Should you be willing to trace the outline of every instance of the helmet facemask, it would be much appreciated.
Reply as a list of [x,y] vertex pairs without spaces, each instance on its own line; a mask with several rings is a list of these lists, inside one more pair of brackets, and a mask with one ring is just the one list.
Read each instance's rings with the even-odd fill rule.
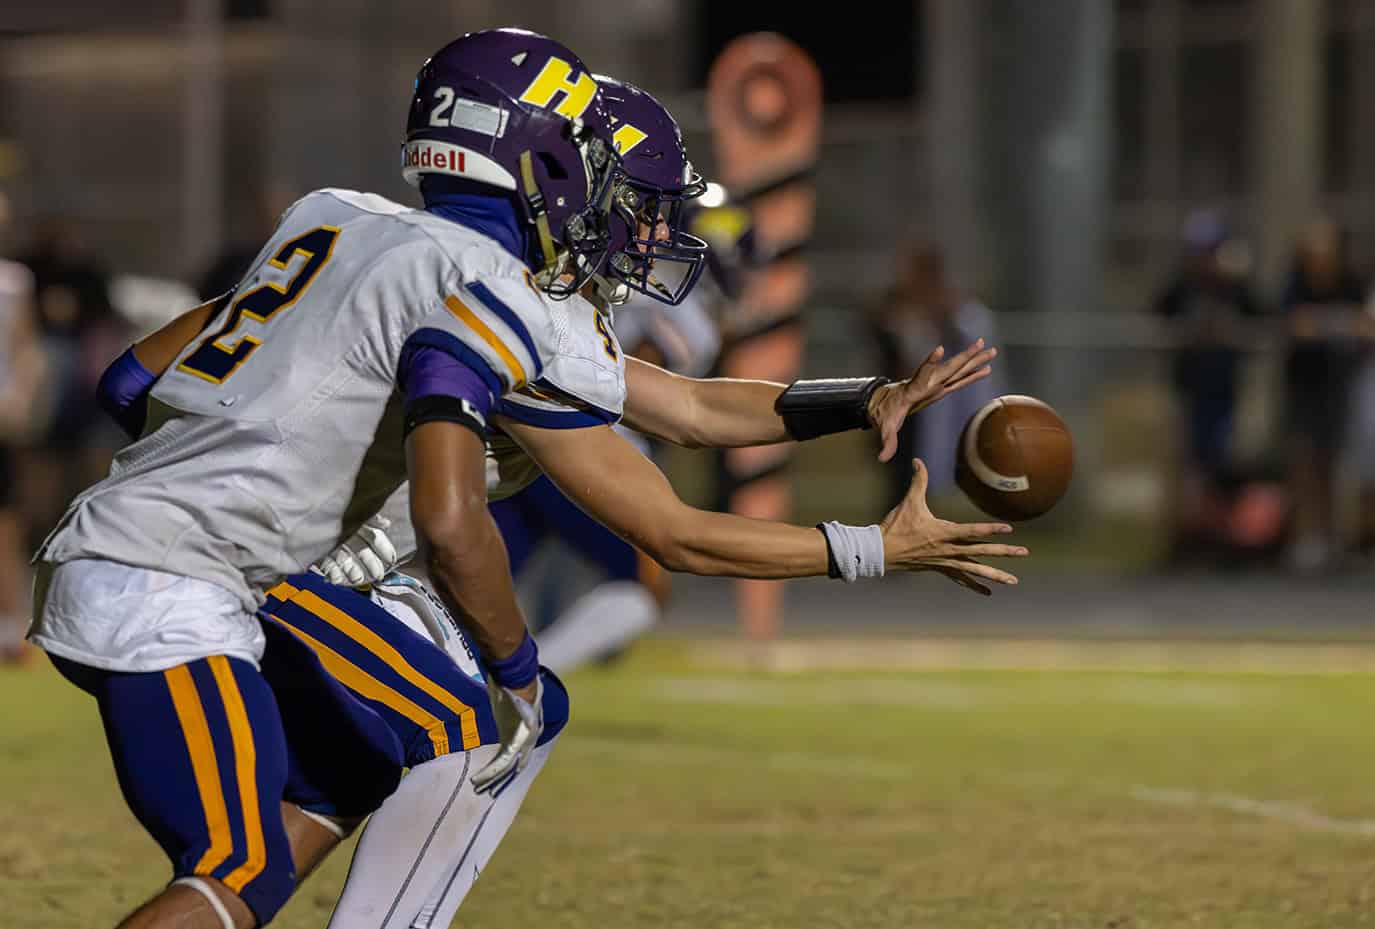
[[680,188],[668,189],[638,179],[623,171],[617,179],[613,193],[612,209],[617,220],[625,224],[628,234],[624,245],[612,254],[608,263],[612,276],[629,290],[639,292],[670,305],[680,304],[695,284],[705,265],[709,247],[705,241],[685,231],[688,203],[705,192],[706,184],[687,164],[684,170],[684,183]]
[[548,222],[544,198],[534,177],[533,159],[528,152],[521,154],[522,190],[530,219],[535,227],[542,267],[534,276],[537,285],[554,299],[565,299],[576,293],[604,268],[611,246],[610,215],[615,181],[621,170],[620,159],[608,143],[589,129],[580,119],[568,123],[569,137],[578,149],[588,184],[588,193],[584,207],[568,216],[556,237]]

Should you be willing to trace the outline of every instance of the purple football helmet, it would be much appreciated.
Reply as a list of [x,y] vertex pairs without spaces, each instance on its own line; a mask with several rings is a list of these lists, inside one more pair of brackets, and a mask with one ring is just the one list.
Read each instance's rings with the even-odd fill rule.
[[[702,272],[708,252],[707,242],[685,231],[687,204],[706,190],[706,185],[689,162],[677,123],[665,107],[645,91],[613,78],[597,75],[612,128],[613,144],[620,159],[612,201],[611,250],[608,266],[613,280],[670,305],[677,305],[687,296]],[[663,280],[664,263],[670,263],[669,283]]]
[[548,294],[562,298],[573,294],[602,267],[611,246],[609,212],[617,159],[600,89],[581,60],[562,44],[530,31],[505,28],[469,33],[443,47],[424,63],[416,79],[403,148],[403,177],[417,187],[425,174],[447,175],[509,191],[520,202],[538,240],[542,264],[535,279]]

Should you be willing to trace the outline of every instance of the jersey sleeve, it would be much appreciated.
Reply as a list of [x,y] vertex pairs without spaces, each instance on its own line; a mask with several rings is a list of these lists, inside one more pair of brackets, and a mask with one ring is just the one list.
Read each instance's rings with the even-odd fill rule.
[[624,357],[610,320],[585,301],[575,297],[565,302],[567,329],[559,351],[551,357],[540,379],[500,399],[495,409],[506,418],[540,428],[578,428],[616,424],[621,418],[625,395]]
[[553,316],[540,295],[522,281],[508,278],[493,278],[468,282],[454,288],[442,301],[442,306],[428,315],[407,342],[414,345],[428,345],[448,352],[481,376],[495,398],[539,380],[547,360],[555,353],[557,342],[553,328]]
[[621,417],[619,404],[615,410],[605,408],[563,391],[546,379],[534,385],[529,385],[518,392],[501,398],[494,410],[506,418],[534,427],[559,429],[580,428],[615,424]]

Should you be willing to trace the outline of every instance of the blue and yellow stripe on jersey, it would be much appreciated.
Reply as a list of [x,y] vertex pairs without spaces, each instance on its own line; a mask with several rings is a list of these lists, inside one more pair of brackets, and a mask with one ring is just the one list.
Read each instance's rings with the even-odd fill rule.
[[506,390],[505,384],[488,360],[452,333],[435,327],[424,327],[411,334],[407,341],[407,345],[432,347],[448,353],[460,361],[477,374],[494,397],[500,397]]
[[496,295],[487,285],[480,282],[475,282],[467,285],[466,289],[485,307],[495,314],[518,338],[531,358],[535,360],[537,366],[541,368],[539,352],[528,330],[516,312]]
[[325,670],[381,716],[398,735],[408,767],[447,753],[469,750],[498,738],[488,706],[485,686],[467,676],[441,649],[409,628],[361,593],[331,584],[315,574],[295,575],[270,590],[260,615],[286,629],[312,650]]
[[506,381],[511,389],[517,389],[538,378],[544,368],[538,348],[527,327],[518,314],[483,283],[471,283],[462,288],[462,294],[452,294],[444,299],[445,308],[475,339],[469,346],[486,356],[491,366],[504,369],[507,373]]
[[496,406],[497,412],[515,421],[542,428],[565,429],[609,425],[613,425],[621,419],[620,415],[564,390],[544,377],[517,392],[501,397]]
[[451,295],[445,299],[445,306],[491,349],[505,366],[509,373],[509,383],[515,388],[519,388],[528,382],[529,378],[525,367],[499,336],[470,308],[456,296]]

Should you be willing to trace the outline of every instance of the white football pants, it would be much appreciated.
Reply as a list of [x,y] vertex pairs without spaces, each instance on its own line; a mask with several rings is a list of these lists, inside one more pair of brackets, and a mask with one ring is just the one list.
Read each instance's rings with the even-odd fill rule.
[[328,925],[329,929],[445,929],[511,825],[533,781],[537,777],[558,738],[534,749],[525,769],[495,797],[476,794],[469,778],[495,756],[498,746],[483,746],[468,752],[447,755],[416,766],[403,779],[399,787],[370,818],[357,847],[343,892]]

